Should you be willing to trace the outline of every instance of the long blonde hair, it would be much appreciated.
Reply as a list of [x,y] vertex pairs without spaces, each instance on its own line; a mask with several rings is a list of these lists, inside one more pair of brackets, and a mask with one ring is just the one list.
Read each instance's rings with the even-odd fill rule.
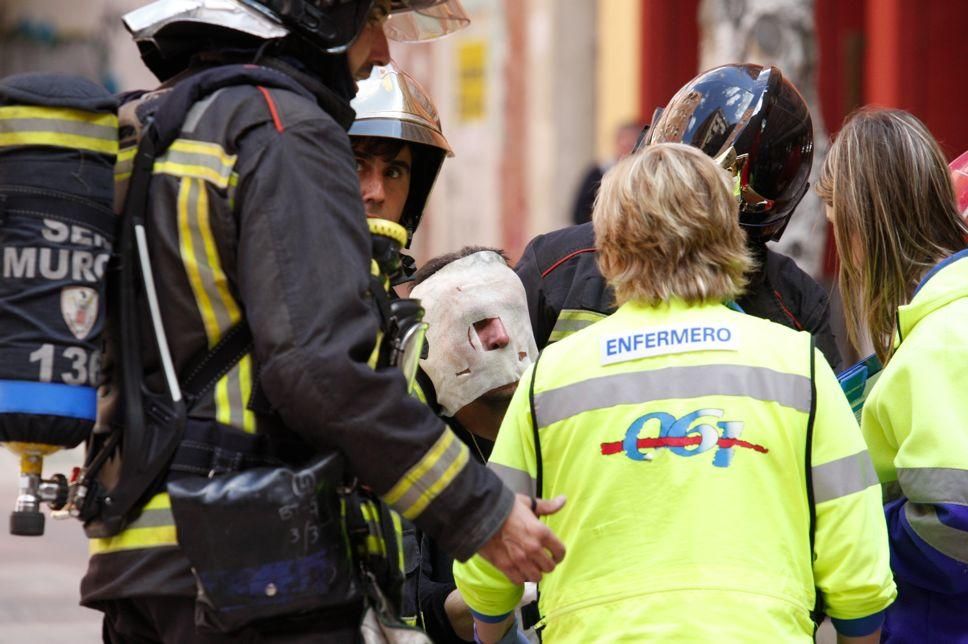
[[678,143],[655,144],[617,163],[604,177],[595,204],[592,217],[598,251],[598,263],[603,275],[615,291],[618,305],[633,299],[653,306],[677,296],[689,303],[730,300],[738,297],[746,283],[745,273],[753,266],[738,219],[738,203],[732,194],[730,180],[712,159],[696,148]]
[[849,338],[858,347],[862,325],[866,326],[879,359],[886,364],[892,353],[898,307],[909,302],[920,280],[928,269],[944,258],[965,247],[968,229],[958,213],[948,168],[942,151],[926,127],[914,116],[902,110],[864,107],[849,118],[828,152],[816,191],[831,210],[839,261],[839,284],[843,298]]

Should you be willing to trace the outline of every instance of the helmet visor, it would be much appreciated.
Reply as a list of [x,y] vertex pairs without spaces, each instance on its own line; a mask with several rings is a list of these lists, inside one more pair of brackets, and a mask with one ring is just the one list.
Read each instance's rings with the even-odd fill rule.
[[464,28],[470,23],[470,19],[463,8],[459,0],[393,0],[391,14],[385,26],[385,33],[389,39],[400,42],[413,42],[434,40]]

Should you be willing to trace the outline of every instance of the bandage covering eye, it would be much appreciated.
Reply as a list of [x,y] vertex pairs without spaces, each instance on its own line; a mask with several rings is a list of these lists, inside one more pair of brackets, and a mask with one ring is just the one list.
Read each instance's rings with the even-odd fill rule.
[[[428,332],[429,354],[420,364],[432,381],[444,414],[450,416],[489,391],[518,381],[526,368],[537,357],[537,349],[529,321],[526,297],[523,285],[501,256],[492,251],[481,251],[450,263],[414,288],[410,296],[420,299],[426,311],[425,319],[430,325]],[[486,350],[475,328],[475,323],[498,317],[510,341],[506,346]]]

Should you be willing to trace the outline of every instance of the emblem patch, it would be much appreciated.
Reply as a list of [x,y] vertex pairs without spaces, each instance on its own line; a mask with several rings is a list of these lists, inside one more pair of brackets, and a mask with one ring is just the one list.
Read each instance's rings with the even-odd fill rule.
[[[655,450],[663,448],[678,456],[691,458],[717,447],[712,463],[716,467],[729,467],[733,459],[733,448],[739,447],[763,454],[770,452],[766,447],[739,439],[744,423],[736,420],[714,421],[725,416],[722,409],[700,409],[679,418],[664,412],[653,412],[637,418],[627,429],[624,439],[620,441],[600,443],[601,454],[606,456],[623,453],[630,459],[637,461],[652,461],[655,455]],[[657,437],[644,437],[640,435],[650,421],[657,421],[659,433]]]
[[79,286],[70,286],[62,289],[61,296],[61,308],[63,317],[69,329],[78,340],[83,340],[89,335],[97,319],[98,313],[98,293],[94,288]]

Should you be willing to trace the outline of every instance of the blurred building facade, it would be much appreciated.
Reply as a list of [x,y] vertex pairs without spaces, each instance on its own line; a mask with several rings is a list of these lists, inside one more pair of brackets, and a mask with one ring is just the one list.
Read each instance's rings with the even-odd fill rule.
[[[426,86],[438,105],[446,134],[457,156],[446,161],[413,249],[420,259],[468,244],[498,245],[516,259],[530,237],[568,224],[575,188],[589,164],[610,154],[615,126],[633,120],[649,121],[654,108],[665,104],[675,91],[702,68],[739,59],[779,64],[814,105],[821,152],[823,129],[835,132],[847,113],[865,103],[899,106],[921,117],[953,158],[968,147],[968,124],[962,116],[968,85],[959,80],[965,57],[960,39],[968,30],[968,1],[954,0],[462,0],[472,19],[470,28],[435,43],[392,45],[393,58]],[[38,69],[83,73],[118,90],[154,85],[120,23],[119,16],[147,0],[85,0],[80,12],[76,0],[1,0],[0,5],[0,75]],[[795,247],[800,238],[823,249],[826,224],[804,214],[805,232],[787,231]],[[796,247],[787,250],[815,275],[833,267],[814,251]]]

